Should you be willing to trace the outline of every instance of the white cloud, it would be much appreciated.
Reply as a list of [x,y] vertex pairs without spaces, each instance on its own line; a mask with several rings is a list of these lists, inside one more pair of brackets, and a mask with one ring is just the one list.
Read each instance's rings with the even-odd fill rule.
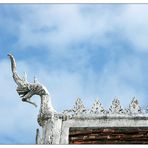
[[22,21],[19,28],[19,40],[17,44],[16,45],[22,47],[20,48],[24,48],[28,46],[38,46],[43,45],[49,47],[49,49],[53,52],[60,52],[58,53],[64,52],[64,53],[68,50],[70,50],[71,45],[74,44],[78,43],[82,41],[88,41],[92,39],[90,38],[94,38],[98,42],[104,38],[104,34],[108,31],[112,30],[112,24],[109,24],[108,20],[107,20],[109,17],[105,15],[99,14],[94,16],[93,18],[93,14],[89,15],[90,14],[84,15],[80,5],[52,5],[50,6],[46,6],[32,7],[28,7],[28,12],[26,11],[25,10],[26,14],[22,15]]
[[[109,34],[113,34],[116,33],[116,38],[124,38],[124,40],[133,46],[134,49],[142,51],[147,51],[147,37],[148,31],[147,27],[148,23],[147,18],[147,9],[148,5],[139,5],[135,4],[127,5],[91,5],[65,4],[54,4],[50,5],[28,5],[17,7],[16,8],[19,15],[19,21],[4,17],[2,24],[13,24],[6,29],[13,34],[17,34],[19,39],[14,48],[25,49],[32,46],[37,47],[46,47],[53,53],[66,54],[64,53],[71,49],[72,44],[74,45],[83,41],[90,42],[108,47],[112,45],[113,46],[114,37],[109,37]],[[17,30],[17,32],[14,31]]]
[[147,43],[148,30],[147,25],[148,27],[148,7],[147,3],[146,5],[139,4],[141,5],[135,4],[131,4],[133,5],[126,5],[124,10],[120,13],[117,21],[118,21],[119,28],[121,28],[121,35],[126,37],[127,42],[132,43],[130,44],[134,46],[133,48],[140,51],[148,51],[148,41]]

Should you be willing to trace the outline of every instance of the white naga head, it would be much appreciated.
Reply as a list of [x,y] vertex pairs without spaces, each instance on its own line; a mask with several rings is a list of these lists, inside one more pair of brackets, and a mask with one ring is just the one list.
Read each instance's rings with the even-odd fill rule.
[[34,95],[38,95],[42,97],[44,95],[49,95],[48,91],[47,90],[42,84],[34,82],[35,83],[29,83],[27,80],[27,78],[22,78],[17,74],[16,67],[16,63],[14,58],[13,55],[9,54],[7,55],[9,56],[11,63],[11,67],[14,81],[15,81],[17,85],[17,89],[16,89],[19,95],[22,98],[22,102],[23,101],[33,104],[35,106],[37,106],[34,102],[30,101],[31,97]]

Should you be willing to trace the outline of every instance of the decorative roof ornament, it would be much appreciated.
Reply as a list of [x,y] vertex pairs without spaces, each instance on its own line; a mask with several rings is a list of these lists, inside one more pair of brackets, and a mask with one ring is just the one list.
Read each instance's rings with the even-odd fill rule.
[[127,116],[131,117],[135,115],[142,115],[143,113],[143,111],[139,105],[138,100],[134,98],[133,99],[128,109],[123,109],[120,103],[120,102],[119,98],[115,97],[109,109],[110,110],[105,110],[102,106],[102,105],[98,99],[96,99],[91,109],[85,109],[85,107],[83,103],[80,98],[77,99],[73,109],[66,110],[65,109],[63,113],[64,117],[69,118],[96,118],[104,116],[122,116],[128,117]]
[[79,115],[84,113],[86,110],[84,105],[81,99],[79,98],[78,97],[75,103],[74,109],[75,115]]
[[27,80],[27,76],[26,72],[25,75],[22,79],[17,73],[16,68],[16,63],[14,58],[13,55],[9,54],[7,55],[9,56],[11,63],[11,68],[14,80],[17,85],[17,89],[16,90],[19,95],[22,99],[22,101],[29,103],[37,107],[37,105],[33,102],[31,101],[31,97],[34,95],[39,95],[41,99],[41,103],[39,116],[38,117],[38,121],[41,126],[44,124],[45,116],[55,114],[53,113],[57,113],[56,112],[53,107],[51,103],[51,98],[47,89],[46,88],[46,87],[39,83],[35,83],[37,82],[35,80],[34,83],[29,83]]
[[74,109],[64,110],[63,112],[64,118],[65,116],[69,118],[70,118],[78,116],[85,115],[87,111],[85,108],[85,107],[81,99],[79,98],[77,98],[77,99],[73,108]]
[[106,113],[106,111],[102,106],[102,105],[99,100],[98,98],[97,98],[94,103],[90,111],[91,114],[102,114]]
[[115,97],[113,101],[112,100],[112,105],[110,106],[109,111],[111,114],[123,114],[124,112],[122,108],[121,107],[120,102],[118,98],[119,97]]
[[129,109],[128,110],[130,114],[139,114],[143,113],[138,101],[135,97],[134,97],[131,102],[129,106]]

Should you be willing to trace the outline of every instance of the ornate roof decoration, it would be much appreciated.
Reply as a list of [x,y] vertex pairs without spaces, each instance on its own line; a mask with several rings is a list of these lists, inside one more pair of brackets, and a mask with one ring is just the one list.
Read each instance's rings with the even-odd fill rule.
[[83,104],[83,103],[80,98],[77,98],[76,102],[75,103],[74,109],[75,115],[79,115],[84,113],[86,110],[84,105]]
[[90,111],[91,114],[102,114],[106,113],[106,111],[103,107],[98,98],[97,98],[94,103]]
[[83,103],[80,98],[77,98],[77,99],[75,103],[74,108],[69,110],[65,110],[64,109],[63,114],[69,117],[78,116],[82,116],[80,115],[86,114],[86,110],[84,105],[83,104]]
[[116,97],[112,102],[112,104],[109,109],[109,112],[113,114],[124,114],[124,110],[122,109],[120,104],[120,100]]
[[35,78],[33,83],[31,83],[27,81],[27,77],[26,72],[23,78],[18,75],[16,68],[16,62],[14,56],[10,54],[8,54],[9,58],[10,58],[12,74],[14,80],[17,85],[17,89],[16,90],[19,95],[24,103],[25,102],[32,104],[36,107],[38,106],[33,102],[31,100],[32,96],[37,95],[39,95],[41,100],[40,110],[39,113],[38,118],[38,122],[40,126],[44,126],[45,117],[47,114],[51,116],[54,114],[56,114],[56,112],[52,105],[51,100],[50,94],[49,93],[47,89],[43,84],[39,83],[38,84]]
[[137,99],[134,97],[129,105],[129,107],[124,109],[122,107],[120,103],[120,101],[118,97],[115,97],[113,101],[112,102],[111,107],[110,105],[109,110],[104,109],[98,98],[95,101],[91,109],[86,109],[81,99],[79,97],[76,101],[73,109],[65,110],[64,110],[63,114],[69,118],[81,117],[83,118],[92,117],[109,116],[124,116],[128,117],[138,115],[143,115],[143,111],[140,106]]
[[129,110],[130,114],[139,114],[143,113],[143,112],[139,104],[138,100],[134,97],[132,100],[130,105],[129,106]]

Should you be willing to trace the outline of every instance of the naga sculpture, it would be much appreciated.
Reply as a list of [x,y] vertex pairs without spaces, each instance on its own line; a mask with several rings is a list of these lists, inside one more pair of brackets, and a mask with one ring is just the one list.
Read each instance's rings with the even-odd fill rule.
[[34,82],[35,83],[30,83],[28,82],[26,76],[25,78],[21,78],[17,73],[16,68],[16,63],[14,58],[13,55],[9,54],[7,55],[9,56],[11,63],[11,68],[13,76],[13,78],[17,85],[17,89],[16,90],[21,98],[22,98],[22,101],[27,102],[37,107],[37,105],[33,102],[31,101],[31,97],[34,95],[39,95],[41,99],[41,103],[39,116],[38,117],[38,121],[41,126],[43,126],[45,118],[47,118],[47,116],[51,116],[56,113],[56,112],[53,107],[51,103],[51,98],[47,89],[42,84]]

